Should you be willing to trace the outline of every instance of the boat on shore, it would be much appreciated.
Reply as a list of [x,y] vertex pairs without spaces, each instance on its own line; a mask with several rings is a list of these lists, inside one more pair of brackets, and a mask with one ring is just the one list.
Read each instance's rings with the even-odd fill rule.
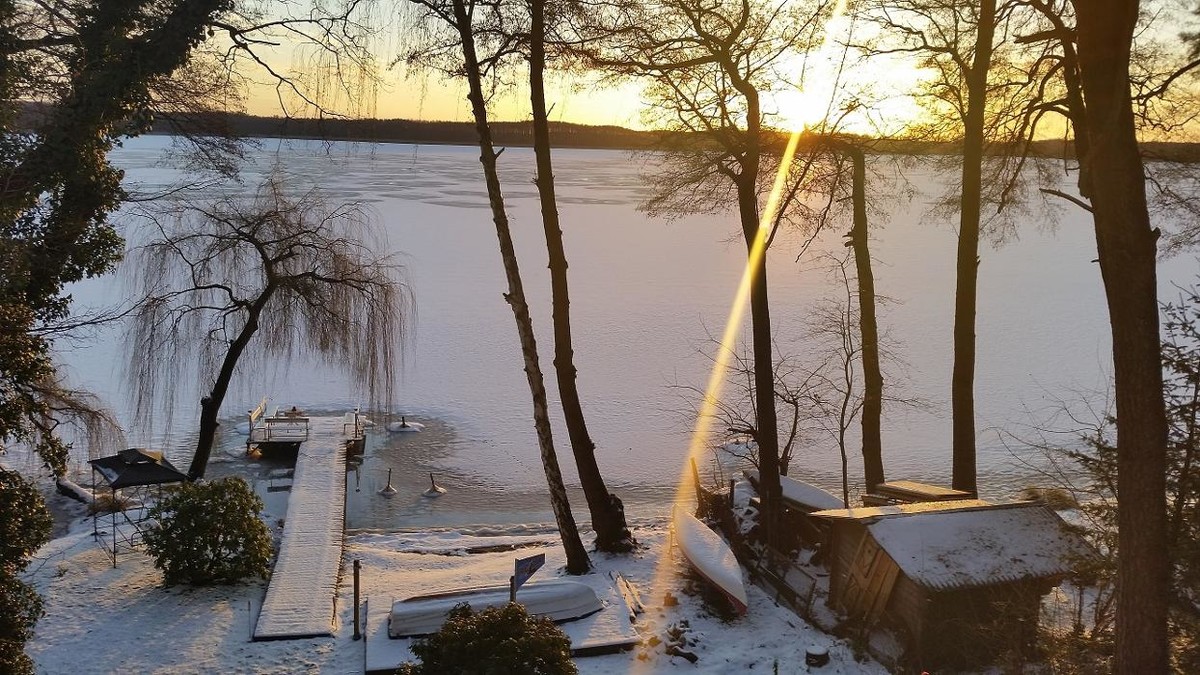
[[[440,629],[455,606],[466,603],[475,611],[507,605],[510,598],[510,586],[506,584],[494,586],[469,588],[416,596],[393,602],[388,620],[388,636],[394,639],[433,634]],[[557,624],[584,618],[603,609],[603,604],[591,587],[580,582],[568,580],[553,580],[525,584],[517,594],[517,602],[523,605],[530,615],[546,617]]]
[[[804,513],[811,513],[816,511],[846,508],[847,506],[842,500],[816,485],[788,476],[779,475],[782,499],[794,508]],[[755,490],[759,491],[760,473],[756,470],[747,470],[742,473]]]
[[731,548],[716,532],[677,504],[673,513],[674,540],[684,557],[702,578],[719,591],[729,602],[737,615],[744,615],[747,610],[747,597],[740,566]]

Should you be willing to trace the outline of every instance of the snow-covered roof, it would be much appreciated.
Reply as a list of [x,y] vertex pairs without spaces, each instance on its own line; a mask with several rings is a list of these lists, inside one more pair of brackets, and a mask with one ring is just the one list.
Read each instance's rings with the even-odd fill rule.
[[880,546],[912,581],[924,587],[940,590],[973,587],[1060,575],[1070,571],[1073,559],[1090,554],[1090,549],[1052,510],[1037,502],[1014,503],[882,515],[867,524],[867,529]]
[[936,502],[920,502],[867,507],[840,508],[818,511],[810,515],[837,520],[870,520],[881,517],[929,512],[934,511],[939,512],[977,508],[991,505],[991,503],[983,500],[959,500]]

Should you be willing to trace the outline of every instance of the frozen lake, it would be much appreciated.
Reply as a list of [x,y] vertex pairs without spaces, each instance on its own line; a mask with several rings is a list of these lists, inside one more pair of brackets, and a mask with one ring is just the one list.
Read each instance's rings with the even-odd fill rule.
[[[514,321],[501,295],[506,286],[474,147],[281,143],[271,141],[253,155],[260,173],[277,166],[299,185],[319,185],[332,199],[369,202],[391,249],[399,253],[417,304],[394,409],[430,426],[422,434],[376,435],[352,487],[351,526],[408,527],[436,524],[539,522],[544,486]],[[579,385],[601,468],[635,518],[661,511],[673,492],[691,432],[690,403],[675,385],[703,387],[708,373],[709,335],[721,333],[746,255],[732,214],[691,215],[668,223],[650,218],[635,207],[648,194],[641,161],[618,151],[567,150],[556,153],[556,177],[568,259]],[[1009,496],[1034,481],[1029,468],[1009,451],[1006,433],[1025,436],[1064,400],[1089,391],[1100,401],[1111,371],[1105,307],[1090,218],[1081,209],[1063,208],[1057,214],[1029,216],[1019,227],[1019,240],[981,251],[976,395],[981,493],[991,497]],[[950,474],[949,396],[955,236],[950,219],[929,215],[942,181],[927,167],[903,171],[918,193],[910,200],[887,198],[876,205],[891,215],[877,218],[873,244],[877,291],[893,300],[879,317],[904,365],[892,367],[893,395],[924,398],[929,408],[885,407],[884,462],[889,477],[948,483]],[[803,237],[783,234],[768,258],[772,312],[779,349],[807,361],[824,358],[805,337],[807,317],[815,302],[842,292],[814,262],[817,250],[840,252],[848,222],[834,225],[796,262]],[[513,230],[545,368],[551,368],[549,279],[529,149],[511,148],[500,157]],[[352,408],[362,397],[339,373],[297,362],[265,373],[242,373],[223,410],[232,419],[268,394],[279,403],[332,412]],[[61,353],[75,383],[95,390],[117,410],[125,410],[118,330]],[[186,465],[199,387],[182,379],[183,402],[173,416],[161,415],[152,428],[131,428],[130,443],[163,446]],[[170,139],[152,136],[130,142],[115,155],[135,190],[152,191],[181,179],[181,173],[157,164]],[[834,488],[841,481],[837,448],[831,438],[815,436],[796,452],[792,474]],[[417,495],[433,470],[452,491],[436,503],[371,499],[391,466]],[[126,292],[120,279],[108,278],[76,286],[75,295],[83,303],[105,302]],[[1172,281],[1189,283],[1197,268],[1193,257],[1164,261],[1160,276],[1166,298]],[[575,482],[566,435],[556,416],[556,442],[569,482]],[[851,456],[851,478],[861,474],[854,450]],[[552,374],[546,379],[553,404],[557,399]],[[235,448],[241,439],[228,432],[224,442]],[[574,502],[577,517],[587,515],[581,499]]]

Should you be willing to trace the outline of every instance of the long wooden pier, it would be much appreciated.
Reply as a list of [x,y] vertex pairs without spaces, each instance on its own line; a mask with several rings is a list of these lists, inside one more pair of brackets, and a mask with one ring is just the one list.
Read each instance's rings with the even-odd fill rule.
[[254,640],[291,639],[333,635],[337,587],[343,549],[346,476],[345,466],[346,443],[350,436],[343,417],[314,417],[310,419],[309,439],[299,449],[278,556],[254,632]]

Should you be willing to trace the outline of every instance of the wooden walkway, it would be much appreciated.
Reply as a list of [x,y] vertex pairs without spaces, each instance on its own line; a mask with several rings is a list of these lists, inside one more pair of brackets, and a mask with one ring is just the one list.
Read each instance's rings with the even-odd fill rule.
[[301,446],[296,464],[279,551],[267,592],[255,627],[254,640],[290,639],[333,635],[337,587],[343,550],[344,534],[346,436],[343,417],[310,417],[310,438]]

